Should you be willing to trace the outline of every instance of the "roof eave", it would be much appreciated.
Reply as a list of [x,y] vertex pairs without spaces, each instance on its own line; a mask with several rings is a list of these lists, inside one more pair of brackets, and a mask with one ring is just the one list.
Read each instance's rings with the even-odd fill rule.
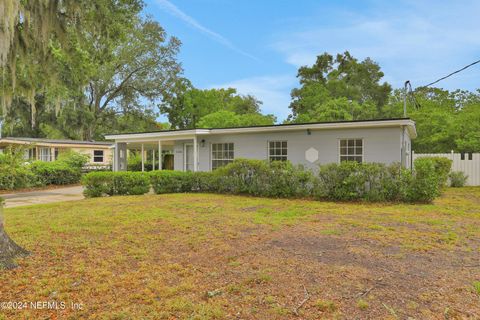
[[336,122],[328,123],[312,123],[289,125],[258,126],[234,128],[204,129],[199,129],[179,130],[138,133],[107,135],[105,139],[128,142],[133,141],[139,142],[142,139],[150,140],[159,139],[186,139],[191,138],[196,135],[219,134],[249,133],[266,132],[290,131],[307,130],[305,129],[316,130],[334,129],[365,128],[390,127],[396,127],[407,126],[411,137],[416,138],[415,122],[410,119],[391,119],[393,120],[369,121]]

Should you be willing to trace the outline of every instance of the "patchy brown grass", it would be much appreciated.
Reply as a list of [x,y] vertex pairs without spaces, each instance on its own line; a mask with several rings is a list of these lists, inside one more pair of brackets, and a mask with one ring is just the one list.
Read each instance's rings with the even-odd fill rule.
[[[480,319],[480,188],[447,189],[444,196],[430,205],[370,204],[354,204],[199,194],[150,195],[133,197],[115,197],[6,209],[7,229],[16,240],[34,254],[19,261],[20,267],[13,271],[0,271],[0,302],[47,301],[66,302],[66,309],[51,310],[0,310],[0,319],[66,318],[71,319],[405,319]],[[305,297],[304,286],[310,295],[295,316],[294,311]],[[82,304],[83,310],[73,310],[70,303]]]

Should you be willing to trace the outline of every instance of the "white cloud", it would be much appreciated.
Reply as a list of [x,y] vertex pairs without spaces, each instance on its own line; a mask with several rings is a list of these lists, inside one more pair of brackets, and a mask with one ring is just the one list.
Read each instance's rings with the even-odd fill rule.
[[277,76],[268,76],[247,78],[233,81],[232,82],[216,85],[212,85],[211,88],[236,88],[239,93],[244,94],[251,94],[263,102],[262,108],[262,112],[266,114],[275,114],[280,122],[288,117],[289,111],[288,107],[290,103],[290,91],[297,83],[295,76],[289,75],[281,75]]
[[214,40],[228,48],[238,53],[247,57],[258,61],[258,58],[242,50],[237,47],[229,40],[223,36],[216,32],[206,27],[200,23],[192,17],[188,15],[172,3],[167,0],[156,0],[155,2],[165,11],[173,16],[178,18],[186,23],[195,29],[205,34]]
[[[353,13],[331,12],[332,17],[339,16],[336,23],[305,27],[302,31],[297,30],[278,35],[272,47],[283,55],[286,62],[297,67],[314,63],[316,56],[324,52],[337,53],[347,50],[358,58],[370,57],[379,63],[386,75],[385,80],[389,81],[397,88],[408,78],[416,86],[422,85],[480,58],[480,25],[478,21],[478,12],[480,12],[480,2],[476,1],[443,2],[439,1],[409,2],[404,0],[403,4],[395,2],[395,7],[376,8],[360,15]],[[475,70],[470,70],[438,85],[451,89],[457,87],[471,89],[479,84],[472,80],[473,74],[480,75],[480,67]]]

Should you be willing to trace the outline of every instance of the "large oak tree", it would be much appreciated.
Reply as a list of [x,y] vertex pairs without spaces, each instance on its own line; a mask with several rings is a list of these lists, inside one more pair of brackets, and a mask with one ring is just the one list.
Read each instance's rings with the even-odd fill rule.
[[369,58],[359,61],[347,51],[343,54],[338,54],[334,57],[327,53],[318,56],[315,63],[311,66],[304,66],[299,68],[297,76],[301,86],[292,90],[291,94],[292,100],[290,106],[292,113],[289,119],[297,122],[343,120],[351,120],[378,117],[388,100],[392,88],[387,82],[380,83],[384,75],[378,64]]

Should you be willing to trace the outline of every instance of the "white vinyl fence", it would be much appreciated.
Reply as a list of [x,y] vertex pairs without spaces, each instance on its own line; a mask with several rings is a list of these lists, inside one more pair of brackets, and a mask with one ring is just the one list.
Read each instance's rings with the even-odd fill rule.
[[413,152],[412,155],[412,159],[414,160],[421,157],[445,157],[453,161],[452,166],[452,171],[461,171],[468,175],[467,185],[472,186],[480,186],[480,153],[455,153],[453,152],[449,153],[427,154],[417,154]]

